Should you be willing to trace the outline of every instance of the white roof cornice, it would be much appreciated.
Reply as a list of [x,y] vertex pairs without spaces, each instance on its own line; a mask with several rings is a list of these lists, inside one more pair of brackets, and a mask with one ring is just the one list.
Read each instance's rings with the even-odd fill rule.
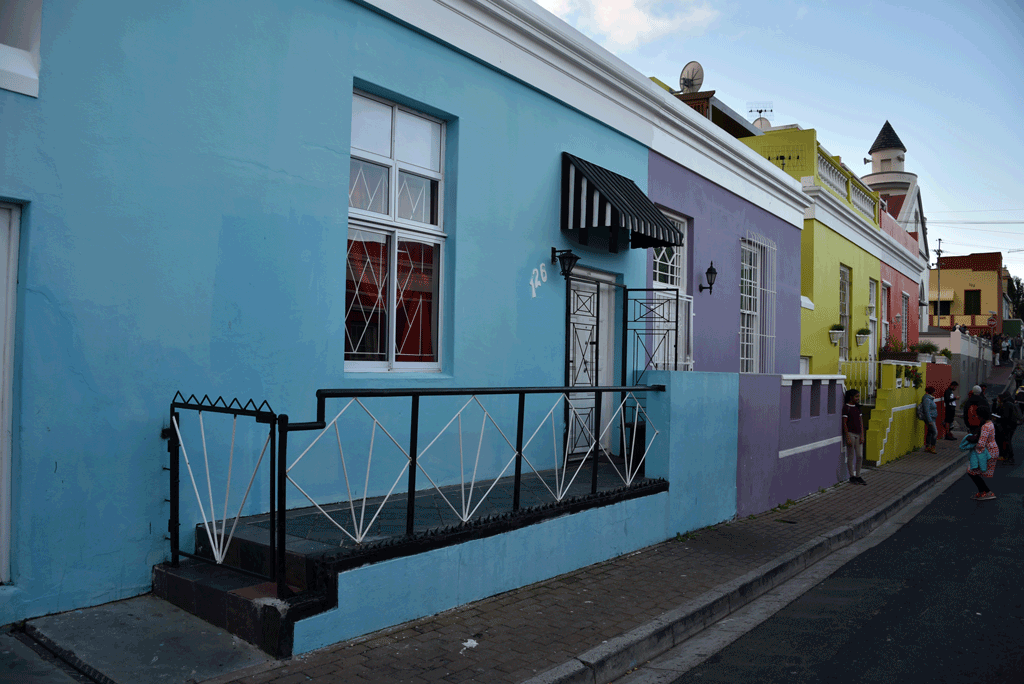
[[362,0],[393,17],[557,99],[616,130],[794,225],[800,226],[808,201],[795,180],[717,127],[619,59],[530,0]]
[[828,190],[814,183],[813,178],[809,177],[804,180],[803,190],[815,202],[805,211],[805,218],[817,220],[862,249],[916,282],[927,265],[925,261],[905,248],[891,236],[867,223],[857,214]]

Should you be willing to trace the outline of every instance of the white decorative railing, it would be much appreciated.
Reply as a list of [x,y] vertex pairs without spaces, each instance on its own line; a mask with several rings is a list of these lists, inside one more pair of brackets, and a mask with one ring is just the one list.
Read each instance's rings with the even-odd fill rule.
[[845,390],[856,389],[861,393],[862,403],[873,404],[877,392],[878,362],[874,360],[862,359],[853,359],[840,362],[839,373],[845,376],[844,384]]
[[855,207],[867,216],[873,221],[876,219],[875,205],[875,201],[870,195],[865,192],[855,183],[851,183],[851,200]]
[[846,177],[842,170],[829,159],[829,158],[819,150],[817,158],[818,175],[825,183],[843,198],[847,198]]

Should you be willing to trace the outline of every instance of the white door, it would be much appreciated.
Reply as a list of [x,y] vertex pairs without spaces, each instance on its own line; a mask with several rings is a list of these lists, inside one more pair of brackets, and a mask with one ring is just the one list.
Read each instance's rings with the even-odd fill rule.
[[869,278],[869,291],[868,306],[870,307],[869,324],[870,334],[868,344],[868,397],[864,397],[867,401],[873,403],[876,392],[876,369],[878,342],[877,319],[876,315],[877,307],[877,282]]
[[0,343],[2,347],[2,366],[0,370],[0,582],[8,582],[10,578],[11,503],[11,407],[13,364],[13,329],[15,317],[15,301],[17,277],[17,263],[19,243],[20,207],[14,205],[0,204]]
[[[571,275],[569,297],[569,386],[576,387],[610,386],[614,384],[615,302],[614,278],[608,274],[577,266]],[[570,411],[569,453],[582,455],[590,448],[590,435],[598,435],[601,428],[594,424],[595,406],[593,394],[575,393],[569,396],[570,403],[578,417],[574,417]],[[605,426],[610,419],[613,397],[607,392],[602,398],[601,421]],[[610,446],[611,430],[601,440],[606,449]]]

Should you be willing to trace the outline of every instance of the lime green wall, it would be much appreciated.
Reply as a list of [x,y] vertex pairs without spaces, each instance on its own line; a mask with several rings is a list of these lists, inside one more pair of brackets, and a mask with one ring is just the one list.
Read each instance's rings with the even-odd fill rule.
[[[916,404],[920,402],[924,393],[924,385],[915,389],[908,379],[904,379],[905,387],[896,388],[897,370],[905,367],[897,364],[882,363],[879,387],[874,408],[871,413],[866,433],[865,460],[881,464],[896,459],[921,446],[923,442],[922,424],[916,417]],[[926,378],[927,364],[921,364],[915,368]]]
[[814,129],[801,130],[795,129],[768,131],[762,136],[753,136],[740,139],[748,146],[798,180],[804,177],[815,175],[817,147],[816,133]]
[[802,241],[802,292],[816,305],[814,310],[802,309],[801,328],[801,356],[811,356],[810,374],[832,374],[838,372],[839,348],[830,343],[828,331],[832,324],[839,322],[839,292],[840,264],[851,268],[851,314],[849,334],[851,358],[866,358],[868,351],[867,346],[857,347],[854,334],[857,329],[868,326],[866,308],[868,304],[869,278],[880,282],[880,260],[837,234],[818,220],[805,220]]

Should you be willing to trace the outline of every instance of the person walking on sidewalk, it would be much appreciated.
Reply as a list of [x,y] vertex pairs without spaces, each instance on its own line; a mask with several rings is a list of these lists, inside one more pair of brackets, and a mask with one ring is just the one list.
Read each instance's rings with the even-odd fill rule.
[[868,484],[860,476],[860,470],[862,463],[862,446],[865,436],[865,432],[859,403],[860,395],[859,391],[855,389],[848,389],[845,394],[842,412],[842,419],[843,441],[846,451],[847,468],[850,482],[854,484],[864,485]]
[[929,453],[936,454],[937,425],[936,427],[937,409],[935,398],[935,387],[927,386],[921,401],[921,414],[926,426],[925,445],[924,450]]
[[1015,432],[1022,419],[1022,415],[1016,403],[1012,399],[1009,392],[1003,392],[997,398],[997,404],[995,410],[998,416],[996,423],[996,440],[1000,449],[1000,455],[998,460],[1011,464],[1015,463],[1014,453],[1012,447],[1012,439]]
[[953,424],[955,419],[957,400],[960,398],[956,392],[958,388],[958,382],[952,381],[943,394],[944,410],[945,439],[954,441],[957,439],[952,434]]
[[976,500],[989,500],[997,498],[988,487],[983,478],[993,478],[997,459],[999,454],[999,449],[995,439],[995,427],[991,419],[991,411],[987,406],[981,405],[976,409],[982,421],[979,438],[971,450],[973,452],[967,473],[979,490],[972,498]]

